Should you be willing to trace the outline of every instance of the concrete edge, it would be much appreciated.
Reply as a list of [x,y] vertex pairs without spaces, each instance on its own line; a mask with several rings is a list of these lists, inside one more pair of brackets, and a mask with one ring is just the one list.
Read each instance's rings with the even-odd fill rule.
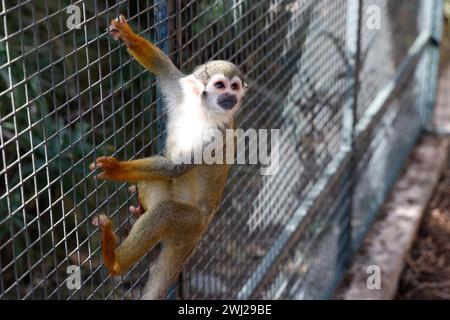
[[[405,265],[404,257],[410,251],[415,239],[423,216],[435,189],[446,166],[450,149],[450,140],[429,135],[424,137],[412,151],[403,174],[396,182],[378,217],[370,229],[361,247],[344,278],[343,282],[337,291],[336,298],[347,300],[387,300],[394,299],[398,289],[398,283]],[[371,266],[379,267],[381,284],[379,288],[368,289],[368,280],[372,283],[373,269],[369,270]]]

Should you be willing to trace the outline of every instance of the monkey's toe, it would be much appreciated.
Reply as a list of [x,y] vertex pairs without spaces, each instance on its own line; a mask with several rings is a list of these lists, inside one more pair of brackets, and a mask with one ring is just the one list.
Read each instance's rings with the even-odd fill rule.
[[138,207],[132,206],[129,207],[129,210],[131,214],[137,218],[139,218],[144,212],[143,207],[139,205]]
[[111,227],[111,220],[105,215],[101,214],[93,218],[92,223],[95,227],[99,227],[102,230],[106,228]]

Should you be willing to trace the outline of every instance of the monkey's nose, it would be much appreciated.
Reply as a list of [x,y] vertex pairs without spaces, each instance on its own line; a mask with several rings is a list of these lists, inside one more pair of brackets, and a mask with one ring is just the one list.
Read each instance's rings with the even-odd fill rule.
[[227,110],[230,109],[231,109],[237,104],[238,100],[236,96],[237,95],[227,94],[223,94],[219,96],[217,102],[220,107]]

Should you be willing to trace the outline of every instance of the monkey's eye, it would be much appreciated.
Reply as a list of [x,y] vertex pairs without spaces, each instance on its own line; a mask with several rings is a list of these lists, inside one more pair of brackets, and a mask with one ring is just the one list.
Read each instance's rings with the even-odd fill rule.
[[239,83],[234,83],[231,85],[231,89],[235,91],[239,90],[240,88],[240,87]]
[[225,86],[224,82],[220,81],[219,81],[214,84],[215,88],[220,89],[224,89],[225,87]]

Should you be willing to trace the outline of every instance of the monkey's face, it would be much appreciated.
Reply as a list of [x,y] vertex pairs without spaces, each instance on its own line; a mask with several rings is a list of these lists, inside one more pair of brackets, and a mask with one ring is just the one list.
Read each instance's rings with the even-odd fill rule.
[[239,77],[235,76],[230,79],[221,74],[217,74],[212,76],[206,85],[203,94],[204,97],[207,101],[208,106],[216,111],[228,113],[234,113],[239,107],[245,91],[245,85]]

